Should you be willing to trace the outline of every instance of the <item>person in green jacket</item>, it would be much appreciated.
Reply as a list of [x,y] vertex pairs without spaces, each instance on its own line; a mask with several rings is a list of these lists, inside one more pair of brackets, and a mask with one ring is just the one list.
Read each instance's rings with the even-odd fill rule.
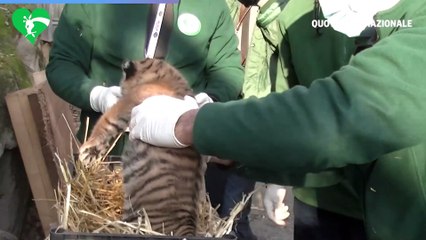
[[[145,4],[130,5],[126,4],[120,5],[83,5],[69,4],[64,7],[59,24],[55,30],[53,46],[50,55],[50,61],[46,69],[47,79],[53,91],[59,96],[68,102],[81,109],[81,124],[78,134],[79,139],[83,140],[87,116],[90,122],[89,131],[96,122],[100,115],[115,103],[120,96],[119,82],[122,77],[122,63],[126,60],[140,60],[144,59],[153,20],[152,16],[151,5]],[[160,39],[169,34],[166,46],[156,51],[165,53],[161,57],[174,66],[182,73],[196,93],[206,93],[211,100],[222,102],[237,99],[241,93],[243,81],[243,70],[240,64],[240,55],[237,48],[238,40],[234,33],[232,22],[226,3],[222,0],[213,2],[206,0],[183,0],[176,4],[170,4],[172,13],[172,26],[167,26],[169,30],[160,31]],[[121,138],[112,154],[120,154],[122,147],[125,142],[126,137]],[[168,24],[164,18],[162,29]]]
[[[349,62],[356,49],[354,38],[350,38],[330,28],[321,28],[287,29],[287,26],[297,19],[300,25],[310,25],[314,22],[324,20],[317,1],[305,0],[285,2],[284,7],[278,8],[280,1],[270,0],[265,6],[270,5],[269,9],[275,6],[276,10],[260,9],[261,14],[257,25],[263,34],[252,45],[246,68],[246,79],[243,89],[244,96],[247,98],[251,96],[262,97],[273,91],[281,92],[297,85],[309,86],[313,80],[325,77]],[[339,172],[326,171],[316,174],[311,173],[301,177],[308,187],[293,187],[294,201],[294,240],[337,239],[345,240],[354,239],[361,240],[366,238],[362,218],[360,201],[354,190],[346,180],[342,180]],[[279,188],[272,186],[267,188],[263,202],[271,202],[273,206],[278,206],[284,200],[279,198],[278,192],[285,191],[283,187]],[[313,57],[306,57],[303,62],[295,61],[298,56],[292,55],[291,52],[299,52],[308,54]],[[268,215],[275,222],[285,223],[274,218],[274,213],[279,209],[270,209]],[[284,184],[297,186],[298,181],[294,182],[290,180]],[[322,62],[318,64],[317,56],[322,56]],[[300,39],[304,39],[304,43],[300,43]],[[343,48],[346,51],[338,51]],[[259,69],[259,65],[264,67]]]
[[[78,133],[78,138],[83,141],[86,125],[86,117],[90,118],[89,132],[100,115],[115,103],[121,95],[119,82],[122,77],[122,62],[126,60],[141,60],[145,58],[146,50],[152,23],[150,16],[151,5],[144,4],[132,5],[72,5],[65,6],[54,36],[54,42],[46,72],[49,84],[54,92],[62,98],[81,109],[81,123]],[[240,53],[237,48],[238,42],[228,8],[224,0],[182,0],[177,4],[170,4],[172,12],[172,26],[169,26],[165,15],[160,32],[160,40],[169,33],[167,49],[156,49],[166,54],[161,57],[179,70],[188,81],[201,103],[205,101],[213,101],[223,102],[240,98],[244,75],[240,60]],[[112,155],[120,155],[128,136],[124,135],[113,150]],[[222,184],[218,179],[206,178],[207,192],[211,193],[211,199],[215,193],[208,187]],[[249,231],[248,221],[239,220],[236,225],[245,226]],[[241,188],[234,194],[242,195]],[[166,13],[171,10],[166,7]],[[211,171],[210,166],[207,171]]]
[[[278,67],[279,64],[278,47],[277,47],[282,36],[279,30],[278,17],[288,1],[284,0],[226,0],[231,9],[231,15],[238,21],[235,21],[241,32],[241,41],[248,41],[241,44],[242,54],[245,67],[245,79],[243,87],[243,97],[247,98],[254,95],[259,97],[271,92],[270,83],[272,78],[276,79],[278,76],[282,77],[283,75]],[[273,184],[266,184],[266,190],[263,195],[263,205],[267,216],[274,222],[279,225],[285,225],[285,219],[289,217],[288,207],[284,203],[284,199],[286,191],[283,187]],[[247,10],[241,11],[239,6],[244,6],[250,9],[250,19],[243,19]],[[237,176],[240,178],[244,176]]]
[[[261,99],[256,97],[225,103],[212,103],[193,110],[187,102],[165,96],[156,96],[149,98],[132,110],[130,136],[162,146],[177,147],[168,136],[174,136],[185,146],[193,145],[200,153],[236,161],[238,170],[255,179],[279,184],[288,183],[289,177],[300,178],[300,185],[309,184],[303,176],[309,173],[321,173],[327,170],[348,182],[360,199],[362,217],[368,240],[383,240],[401,239],[408,240],[423,239],[426,234],[426,120],[426,83],[423,79],[426,73],[424,56],[426,52],[426,2],[419,0],[402,0],[360,4],[350,1],[352,5],[327,5],[327,1],[319,1],[324,16],[335,30],[350,37],[359,36],[368,25],[375,25],[377,31],[375,44],[352,57],[347,64],[305,86],[299,85],[280,93],[271,93]],[[316,58],[318,66],[324,61],[324,57],[310,54],[308,38],[299,38],[291,47],[279,46],[291,54],[295,71],[306,74],[303,63],[309,58]],[[311,25],[299,20],[304,13],[289,19],[286,28],[289,38],[292,31],[308,36],[316,34]],[[346,48],[336,49],[326,47],[329,41],[325,41],[322,46],[325,51],[346,51]],[[164,133],[163,125],[174,126],[174,133]],[[141,132],[151,131],[151,140],[145,139]]]
[[[321,29],[309,28],[304,31],[291,31],[287,33],[286,27],[289,21],[303,13],[305,14],[297,20],[306,24],[310,24],[314,21],[315,11],[320,18],[319,6],[312,0],[289,1],[281,0],[261,1],[256,25],[253,30],[251,46],[246,60],[245,79],[243,90],[244,97],[248,98],[252,96],[263,97],[272,91],[281,92],[300,84],[309,86],[313,80],[327,76],[347,63],[355,50],[355,41],[336,31],[331,28]],[[293,209],[294,215],[294,240],[311,239],[337,239],[348,240],[347,232],[352,232],[352,239],[363,240],[365,236],[359,200],[352,187],[335,172],[328,171],[317,174],[310,173],[304,177],[306,182],[310,182],[309,187],[292,189],[295,196]],[[283,201],[285,189],[269,183],[264,196],[265,209],[268,216],[271,220],[280,225],[285,225],[284,219],[287,215],[281,212],[286,209]],[[306,38],[306,45],[298,47],[305,50],[313,56],[322,56],[324,60],[319,65],[316,58],[306,58],[303,64],[303,71],[294,71],[301,66],[293,66],[292,56],[283,46],[291,47],[298,42],[300,38]],[[257,5],[258,2],[239,0],[243,3]],[[347,51],[328,51],[332,49],[343,49]],[[297,183],[290,181],[286,185],[293,185]],[[307,37],[308,32],[315,33]],[[334,232],[336,228],[341,230]]]
[[[213,207],[215,207],[220,217],[224,218],[229,217],[236,204],[242,201],[244,197],[249,195],[255,189],[256,181],[237,174],[230,168],[225,167],[217,162],[210,161],[205,173],[206,189],[209,194],[209,200]],[[253,232],[251,226],[249,216],[251,212],[252,198],[249,198],[239,214],[237,216],[232,228],[232,234],[238,238],[236,239],[253,240],[257,240],[256,236]],[[239,24],[241,15],[239,14],[241,5],[237,0],[225,0],[230,10],[230,15],[233,20],[235,30],[237,37],[248,26]],[[241,49],[241,58],[244,58],[244,47],[240,47],[243,43],[244,39],[239,37],[240,40],[239,49]],[[246,21],[251,17],[247,15],[244,15]]]

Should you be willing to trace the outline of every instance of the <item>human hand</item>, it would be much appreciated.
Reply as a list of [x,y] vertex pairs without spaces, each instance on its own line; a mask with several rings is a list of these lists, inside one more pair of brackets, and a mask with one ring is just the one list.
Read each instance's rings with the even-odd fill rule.
[[199,107],[201,107],[208,103],[213,103],[214,101],[208,96],[209,95],[203,92],[202,92],[198,94],[194,96],[194,97],[197,102]]
[[288,211],[288,206],[285,205],[283,201],[284,201],[286,190],[283,186],[272,184],[268,184],[265,192],[263,201],[265,209],[269,218],[278,225],[285,226],[285,219],[289,217],[290,213]]
[[107,87],[101,86],[95,86],[90,93],[90,103],[91,107],[94,111],[104,113],[110,109],[119,99],[122,95],[121,92],[121,88],[118,86]]
[[146,99],[140,104],[132,109],[131,120],[129,126],[129,135],[130,139],[138,139],[151,144],[162,147],[181,148],[188,147],[188,145],[182,143],[175,137],[175,126],[181,116],[185,113],[191,110],[198,109],[198,102],[193,98],[186,95],[183,100],[168,96],[154,96]]

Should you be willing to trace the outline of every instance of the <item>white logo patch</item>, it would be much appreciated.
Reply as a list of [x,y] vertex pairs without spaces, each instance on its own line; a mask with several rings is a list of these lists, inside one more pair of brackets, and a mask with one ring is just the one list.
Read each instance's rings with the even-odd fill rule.
[[180,31],[184,34],[190,36],[194,36],[198,34],[200,32],[201,28],[201,23],[199,19],[194,15],[189,13],[182,13],[178,18],[177,24]]

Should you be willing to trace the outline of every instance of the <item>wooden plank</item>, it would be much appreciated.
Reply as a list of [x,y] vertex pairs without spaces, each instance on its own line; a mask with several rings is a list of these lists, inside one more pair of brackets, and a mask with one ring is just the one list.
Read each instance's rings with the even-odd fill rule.
[[39,215],[45,233],[47,236],[49,230],[50,224],[54,224],[58,222],[56,211],[53,207],[55,196],[54,198],[53,184],[49,176],[49,172],[46,166],[39,134],[38,127],[32,113],[32,110],[29,101],[28,96],[38,92],[32,88],[30,89],[24,89],[7,95],[6,100],[7,106],[9,111],[16,137],[24,163],[25,168],[30,185]]
[[61,158],[70,159],[71,155],[78,150],[74,141],[71,137],[71,133],[75,135],[76,129],[75,123],[69,104],[54,94],[47,82],[44,71],[33,74],[36,83],[35,87],[18,91],[7,95],[6,101],[10,114],[13,126],[31,188],[38,212],[46,236],[52,224],[58,224],[57,214],[54,208],[55,201],[54,192],[58,183],[58,173],[55,162],[54,155],[56,152]]
[[51,139],[47,133],[48,129],[51,126],[46,126],[44,122],[43,111],[41,106],[39,102],[38,94],[29,94],[28,97],[31,110],[37,129],[41,146],[41,149],[50,181],[53,184],[52,187],[55,188],[57,187],[58,179],[58,174],[57,167],[55,163],[54,153],[53,148],[54,144]]
[[35,119],[39,119],[39,125],[44,127],[41,134],[42,138],[40,140],[43,144],[43,151],[52,182],[57,182],[58,178],[62,178],[60,173],[58,177],[59,168],[58,170],[57,159],[54,158],[54,154],[58,154],[59,157],[67,161],[72,160],[75,153],[77,153],[77,141],[73,136],[75,136],[77,129],[75,121],[71,109],[71,105],[63,100],[54,93],[47,82],[44,71],[34,74],[34,79],[39,79],[40,84],[35,87],[37,91],[36,103],[33,109],[41,109],[41,116],[35,117]]
[[[48,136],[50,141],[49,142],[53,147],[53,151],[59,154],[59,156],[67,159],[71,158],[71,155],[77,151],[76,143],[71,139],[71,134],[76,134],[77,128],[71,111],[70,104],[64,101],[53,92],[46,80],[42,81],[36,88],[38,92],[38,99],[41,104],[41,108],[46,119],[47,117],[51,126],[44,126],[51,129],[51,136]],[[43,70],[42,74],[38,74],[37,77],[46,78]],[[70,130],[67,125],[71,128]]]

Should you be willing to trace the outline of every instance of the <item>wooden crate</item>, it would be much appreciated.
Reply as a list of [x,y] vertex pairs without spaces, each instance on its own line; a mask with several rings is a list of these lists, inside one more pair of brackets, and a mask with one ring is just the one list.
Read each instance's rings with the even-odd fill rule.
[[72,119],[72,114],[68,104],[53,93],[46,81],[44,72],[34,74],[34,76],[39,84],[34,87],[17,91],[6,95],[6,101],[17,141],[20,149],[25,168],[39,216],[46,236],[48,235],[50,229],[50,225],[59,223],[56,211],[53,207],[55,203],[54,189],[56,189],[58,182],[58,176],[54,159],[54,153],[58,153],[62,157],[69,157],[75,150],[71,143],[70,132],[64,119],[66,118],[73,132],[75,129],[75,125]]

